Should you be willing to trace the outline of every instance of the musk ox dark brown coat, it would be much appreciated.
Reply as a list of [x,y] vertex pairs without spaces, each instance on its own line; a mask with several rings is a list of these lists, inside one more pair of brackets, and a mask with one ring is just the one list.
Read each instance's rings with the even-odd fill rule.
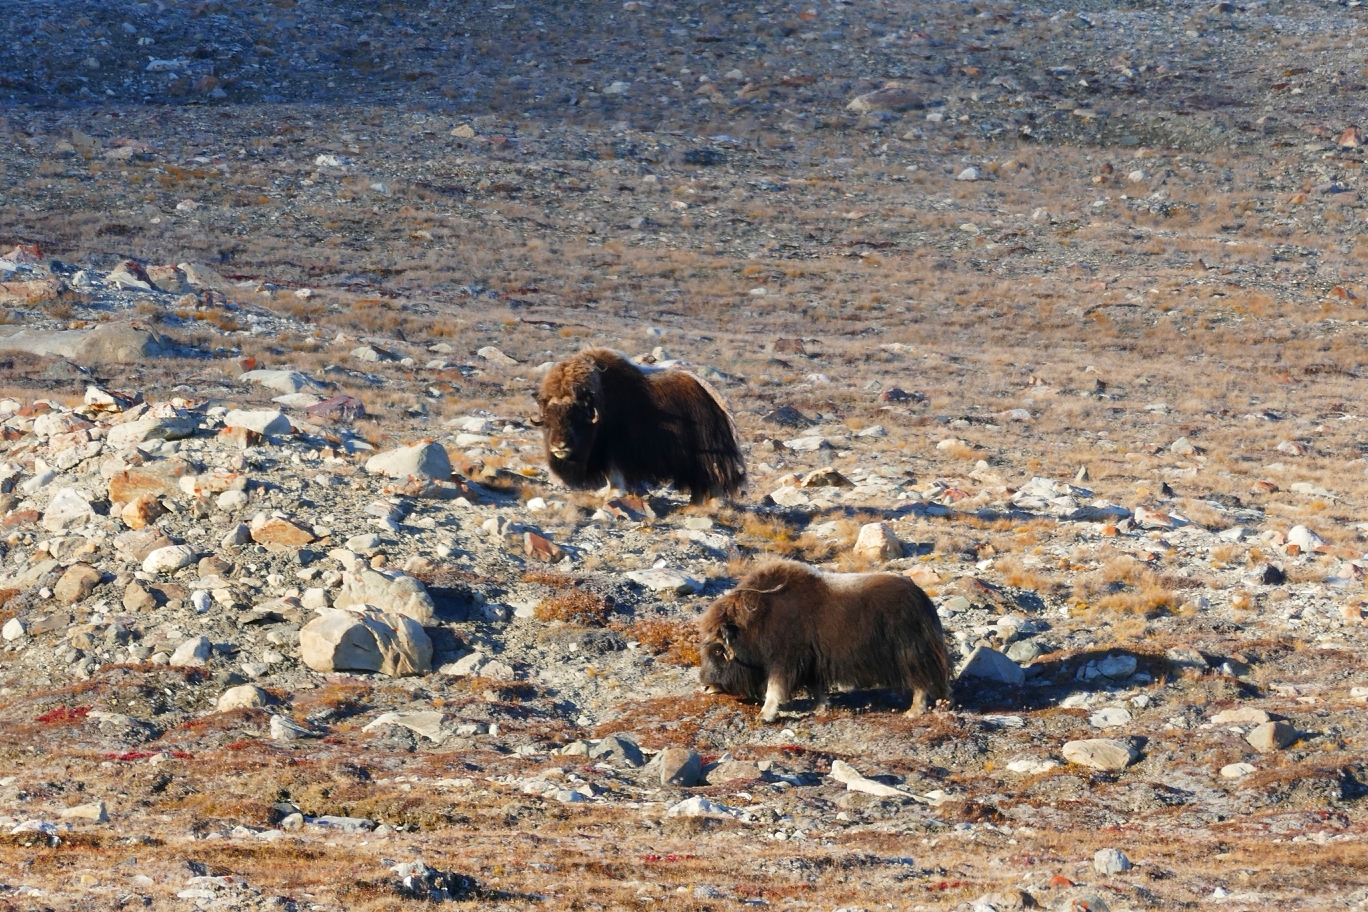
[[547,459],[551,472],[570,488],[587,489],[609,484],[621,487],[668,482],[688,493],[696,504],[712,497],[737,493],[745,479],[745,465],[735,427],[720,397],[706,384],[687,372],[676,370],[644,370],[608,349],[588,349],[551,367],[537,397]]
[[829,689],[839,685],[855,688],[890,688],[912,695],[911,715],[921,714],[930,702],[949,696],[949,660],[939,619],[927,595],[908,578],[889,573],[824,573],[792,561],[778,561],[759,567],[708,608],[700,620],[700,681],[711,691],[764,699],[761,721],[774,721],[781,704],[798,688],[807,689],[824,707]]

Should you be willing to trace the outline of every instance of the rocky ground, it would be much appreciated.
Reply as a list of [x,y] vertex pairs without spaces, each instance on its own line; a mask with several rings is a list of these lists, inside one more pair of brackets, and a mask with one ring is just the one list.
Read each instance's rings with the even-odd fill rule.
[[[1368,452],[1360,411],[1365,339],[1362,6],[1330,3],[1010,5],[876,2],[743,6],[709,3],[92,3],[46,0],[1,20],[0,295],[0,909],[403,909],[428,900],[497,908],[840,909],[1366,908]],[[959,671],[954,705],[911,720],[893,694],[846,693],[822,716],[800,697],[770,726],[754,704],[698,693],[692,619],[763,555],[908,574],[934,597]],[[546,364],[591,343],[701,374],[732,401],[752,480],[737,502],[695,507],[670,490],[610,497],[566,491],[545,473],[531,395]]]

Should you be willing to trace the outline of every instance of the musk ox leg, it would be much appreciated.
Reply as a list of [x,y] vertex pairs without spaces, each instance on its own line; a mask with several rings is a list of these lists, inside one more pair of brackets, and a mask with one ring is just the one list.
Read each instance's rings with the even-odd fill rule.
[[913,693],[913,698],[911,706],[905,714],[910,717],[914,717],[919,716],[925,713],[929,705],[929,696],[928,691],[921,689],[915,689]]
[[773,722],[777,717],[780,705],[788,701],[790,695],[788,685],[775,678],[770,678],[767,685],[766,694],[760,717],[761,722]]
[[813,710],[817,714],[824,714],[830,709],[831,695],[824,690],[818,692]]

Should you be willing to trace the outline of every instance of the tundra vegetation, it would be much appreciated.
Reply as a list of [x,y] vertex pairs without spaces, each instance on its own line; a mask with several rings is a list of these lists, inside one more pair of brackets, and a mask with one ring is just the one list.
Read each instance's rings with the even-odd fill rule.
[[[1363,6],[1332,2],[1013,3],[928,0],[467,2],[30,0],[0,16],[0,692],[0,908],[401,910],[435,898],[492,909],[979,909],[1362,909],[1368,897],[1365,692],[1365,259]],[[779,556],[838,572],[888,571],[914,581],[936,605],[954,672],[951,707],[905,717],[906,699],[880,688],[840,691],[822,715],[800,696],[764,725],[759,702],[700,692],[697,618],[763,560]],[[701,506],[664,487],[612,497],[566,488],[547,471],[536,399],[547,366],[593,346],[689,370],[731,403],[748,476],[737,497]]]

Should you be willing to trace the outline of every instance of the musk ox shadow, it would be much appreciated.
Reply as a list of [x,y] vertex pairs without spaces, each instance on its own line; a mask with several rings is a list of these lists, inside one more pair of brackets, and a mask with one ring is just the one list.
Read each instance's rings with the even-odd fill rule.
[[542,427],[545,452],[551,473],[572,489],[591,489],[608,485],[621,488],[667,483],[689,493],[693,503],[738,493],[745,480],[745,465],[736,428],[721,397],[707,383],[682,370],[645,370],[612,351],[595,347],[552,366],[537,395],[540,416],[532,422]]
[[790,560],[765,563],[745,576],[736,587],[713,603],[699,620],[700,682],[711,691],[764,700],[760,719],[769,723],[797,689],[806,689],[816,700],[818,709],[825,708],[831,688],[888,689],[913,697],[909,715],[921,714],[932,702],[949,697],[950,666],[941,623],[927,595],[908,578],[889,573],[824,573]]

